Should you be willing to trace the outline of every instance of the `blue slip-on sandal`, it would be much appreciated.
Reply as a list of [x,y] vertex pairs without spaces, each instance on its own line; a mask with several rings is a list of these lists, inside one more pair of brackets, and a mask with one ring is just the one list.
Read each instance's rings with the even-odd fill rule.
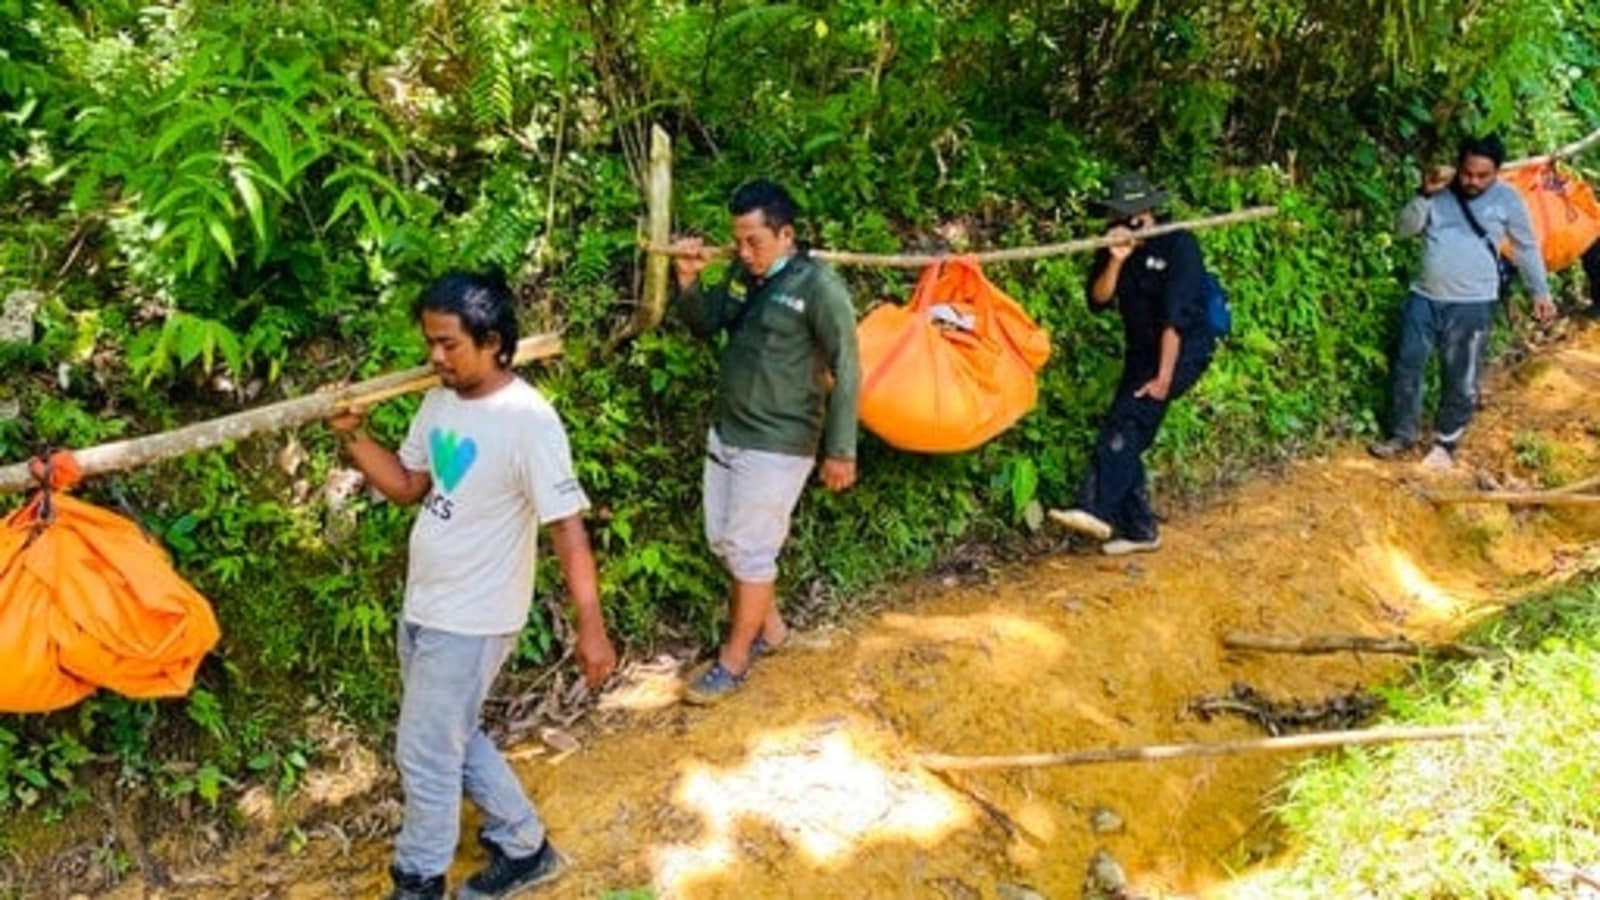
[[719,660],[713,662],[701,676],[693,681],[686,689],[684,700],[695,705],[714,705],[739,689],[748,677],[748,673],[736,674],[727,669]]

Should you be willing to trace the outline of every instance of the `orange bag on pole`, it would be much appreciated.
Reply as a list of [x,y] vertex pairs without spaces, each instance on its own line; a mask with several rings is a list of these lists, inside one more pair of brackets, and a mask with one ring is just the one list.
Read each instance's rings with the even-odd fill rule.
[[57,453],[42,473],[51,483],[0,526],[0,661],[0,713],[42,712],[70,706],[102,686],[137,699],[185,695],[190,690],[197,666],[221,636],[210,603],[173,571],[163,549],[130,520],[55,491],[69,487],[80,477],[69,453]]
[[884,304],[871,311],[857,327],[863,377],[859,400],[860,417],[864,425],[895,448],[930,453],[959,452],[977,447],[1010,427],[1037,403],[1036,372],[1051,354],[1048,334],[1013,300],[986,279],[974,257],[957,257],[925,269],[907,306]]
[[[1514,169],[1502,176],[1523,198],[1548,271],[1554,272],[1572,265],[1600,236],[1600,205],[1591,186],[1570,172],[1563,172],[1554,164],[1544,163]],[[1502,248],[1503,254],[1510,258],[1510,247],[1508,241]]]

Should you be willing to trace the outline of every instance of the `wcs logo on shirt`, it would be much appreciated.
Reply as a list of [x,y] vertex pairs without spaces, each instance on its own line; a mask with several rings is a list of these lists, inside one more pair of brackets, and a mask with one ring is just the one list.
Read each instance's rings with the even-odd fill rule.
[[773,298],[773,302],[786,307],[798,313],[804,313],[805,309],[805,302],[802,298],[789,294],[779,294]]
[[435,427],[430,430],[428,435],[431,466],[435,488],[423,502],[424,507],[443,520],[449,520],[453,513],[453,502],[444,495],[453,493],[471,469],[477,458],[478,444],[470,437],[464,437],[452,430]]

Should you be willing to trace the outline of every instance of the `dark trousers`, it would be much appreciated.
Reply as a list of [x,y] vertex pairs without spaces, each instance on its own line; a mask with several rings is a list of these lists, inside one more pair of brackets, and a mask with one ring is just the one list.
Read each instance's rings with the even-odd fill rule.
[[1588,293],[1591,303],[1592,312],[1600,312],[1596,307],[1600,307],[1600,240],[1596,240],[1585,252],[1581,258],[1582,265],[1586,276]]
[[1209,337],[1182,341],[1167,400],[1133,396],[1152,376],[1146,365],[1135,368],[1125,362],[1123,375],[1100,430],[1089,469],[1079,493],[1076,506],[1112,525],[1116,536],[1134,540],[1153,540],[1158,533],[1156,518],[1152,511],[1142,454],[1151,446],[1169,405],[1185,393],[1197,382],[1211,361],[1215,340]]
[[1495,301],[1460,303],[1431,300],[1412,292],[1402,305],[1399,342],[1392,369],[1391,404],[1391,436],[1407,442],[1415,442],[1419,434],[1425,364],[1436,347],[1440,355],[1442,392],[1435,424],[1437,442],[1453,448],[1463,435],[1476,406],[1479,372],[1493,318]]

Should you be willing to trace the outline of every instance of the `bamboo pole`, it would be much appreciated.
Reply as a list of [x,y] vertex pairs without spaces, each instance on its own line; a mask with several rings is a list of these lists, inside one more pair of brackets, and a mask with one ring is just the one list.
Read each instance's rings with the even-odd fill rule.
[[1600,128],[1576,141],[1547,154],[1522,158],[1505,163],[1501,168],[1502,171],[1540,164],[1571,157],[1586,150],[1590,147],[1600,142]]
[[[974,258],[981,264],[1025,261],[1089,251],[1114,245],[1118,241],[1105,235],[1053,244],[1003,249],[970,254],[949,253],[933,254],[875,254],[846,251],[816,250],[810,251],[813,257],[830,263],[844,265],[907,268],[921,268],[953,258]],[[1139,238],[1148,238],[1183,230],[1195,230],[1241,223],[1276,216],[1279,210],[1273,206],[1261,206],[1235,212],[1158,225],[1136,232]],[[654,256],[667,257],[691,255],[697,251],[680,251],[653,239],[644,249]],[[724,248],[708,248],[704,251],[714,257],[731,255],[731,250]]]
[[[652,125],[647,204],[648,226],[648,240],[651,245],[665,245],[671,240],[672,184],[672,150],[670,138],[659,125]],[[647,262],[643,297],[625,333],[637,335],[655,328],[663,319],[668,299],[671,258],[661,254],[649,254]]]
[[1577,507],[1600,506],[1600,496],[1558,491],[1442,491],[1425,494],[1426,498],[1436,504],[1447,504],[1498,503],[1515,506],[1570,506]]
[[1470,659],[1485,658],[1493,654],[1485,648],[1451,642],[1439,645],[1423,645],[1404,638],[1386,638],[1352,635],[1330,635],[1299,637],[1259,635],[1241,632],[1231,632],[1222,639],[1224,647],[1231,650],[1316,655],[1350,651],[1414,656],[1431,655],[1447,658]]
[[1551,489],[1545,493],[1554,494],[1575,494],[1583,492],[1600,485],[1600,476],[1593,476]]
[[[72,451],[84,477],[156,463],[269,431],[274,431],[328,418],[337,412],[357,406],[365,407],[404,394],[424,390],[440,383],[429,366],[420,366],[367,380],[335,390],[323,391],[163,432]],[[558,356],[563,348],[558,334],[540,334],[519,340],[512,365]],[[0,494],[25,490],[35,484],[26,461],[0,467]]]
[[967,756],[936,754],[919,754],[912,758],[919,766],[936,771],[964,771],[1015,768],[1033,768],[1127,762],[1149,762],[1184,758],[1268,752],[1288,752],[1361,745],[1446,740],[1495,736],[1504,732],[1486,725],[1472,724],[1446,727],[1388,727],[1327,732],[1295,736],[1239,740],[1213,743],[1198,743],[1121,748],[1110,748],[1067,752],[992,756]]

